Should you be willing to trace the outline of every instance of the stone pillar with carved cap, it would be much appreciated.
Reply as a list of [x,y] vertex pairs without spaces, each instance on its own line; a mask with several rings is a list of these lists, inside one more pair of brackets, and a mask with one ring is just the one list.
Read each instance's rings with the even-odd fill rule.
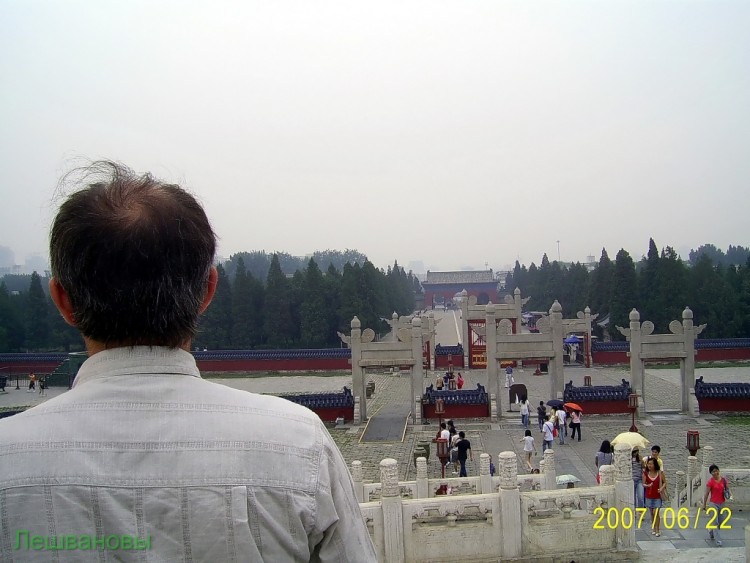
[[540,474],[543,474],[543,480],[542,488],[546,490],[553,490],[557,488],[556,475],[556,466],[554,450],[552,449],[547,449],[543,455],[543,466],[540,462]]
[[682,329],[685,339],[684,345],[686,356],[682,363],[681,376],[681,410],[686,413],[689,411],[690,403],[690,387],[694,385],[695,365],[695,339],[705,326],[694,327],[693,320],[693,312],[689,307],[685,307],[682,314]]
[[352,480],[354,485],[355,493],[358,502],[361,503],[365,502],[364,497],[364,486],[363,477],[362,462],[357,460],[352,462],[351,470]]
[[498,362],[496,358],[497,342],[496,307],[491,302],[486,305],[485,312],[485,324],[486,362],[487,383],[489,387],[488,392],[490,395],[494,394],[497,402],[497,421],[502,417],[503,407],[503,400],[500,392],[501,388],[498,371]]
[[387,458],[380,461],[381,493],[381,503],[383,518],[383,531],[385,546],[385,560],[389,562],[400,563],[405,561],[404,545],[402,504],[398,479],[398,463],[395,459]]
[[[614,458],[615,480],[615,507],[619,514],[623,514],[624,510],[627,506],[630,510],[634,510],[635,504],[631,459],[632,446],[625,443],[620,443],[615,446]],[[616,537],[618,549],[633,549],[636,547],[635,538],[635,527],[618,526],[616,530]]]
[[503,526],[502,530],[503,560],[522,556],[522,545],[521,540],[522,536],[520,506],[520,491],[518,487],[517,455],[513,452],[507,451],[498,454],[498,468],[500,480],[500,486],[499,493]]
[[421,396],[423,392],[424,377],[423,356],[422,322],[420,317],[414,317],[411,322],[411,336],[412,356],[415,362],[411,370],[411,397]]
[[361,327],[361,323],[358,317],[354,316],[350,324],[351,328],[351,338],[350,342],[351,352],[352,378],[352,392],[355,397],[359,397],[359,419],[354,422],[360,424],[367,420],[367,407],[364,376],[364,371],[360,364],[362,353],[362,343],[361,338],[362,334]]
[[429,494],[428,471],[426,458],[422,457],[417,457],[416,476],[416,484],[417,492],[416,494],[417,498],[428,498]]
[[427,316],[427,327],[429,335],[429,352],[430,362],[429,369],[435,369],[436,355],[435,357],[436,337],[436,325],[435,320],[434,311],[430,311]]
[[556,299],[549,310],[554,357],[550,361],[549,371],[550,381],[550,396],[553,398],[562,398],[562,394],[564,389],[564,382],[563,367],[564,363],[563,358],[564,351],[563,346],[564,335],[562,321],[562,307]]
[[522,308],[523,302],[521,298],[521,293],[520,288],[516,287],[513,293],[513,303],[514,307],[515,321],[513,325],[513,334],[521,334]]

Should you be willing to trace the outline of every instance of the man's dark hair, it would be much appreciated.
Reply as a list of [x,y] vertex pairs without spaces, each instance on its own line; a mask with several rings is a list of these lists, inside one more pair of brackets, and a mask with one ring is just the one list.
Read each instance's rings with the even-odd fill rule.
[[84,185],[69,196],[61,206],[52,226],[50,237],[50,257],[53,276],[69,296],[76,325],[85,337],[107,344],[181,346],[195,335],[199,310],[205,296],[208,278],[215,252],[216,238],[204,210],[195,198],[177,185],[164,183],[147,174],[140,176],[121,164],[101,160],[74,172]]
[[459,433],[459,437],[462,439],[466,438],[465,437],[465,432],[461,431]]
[[651,448],[652,453],[653,451],[657,451],[655,452],[660,453],[661,449],[660,446],[656,445],[653,445]]

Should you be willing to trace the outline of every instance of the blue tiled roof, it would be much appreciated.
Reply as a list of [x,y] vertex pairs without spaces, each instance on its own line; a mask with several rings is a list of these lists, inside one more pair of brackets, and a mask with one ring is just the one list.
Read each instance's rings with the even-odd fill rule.
[[750,399],[750,383],[707,383],[703,381],[703,376],[695,380],[695,394],[697,398],[743,399]]
[[632,392],[630,383],[623,378],[621,385],[615,386],[594,386],[574,387],[571,381],[565,384],[563,399],[566,402],[607,401],[623,400],[627,401],[629,396]]

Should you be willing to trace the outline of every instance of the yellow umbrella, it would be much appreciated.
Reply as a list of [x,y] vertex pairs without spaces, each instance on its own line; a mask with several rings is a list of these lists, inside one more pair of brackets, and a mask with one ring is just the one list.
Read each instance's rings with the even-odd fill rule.
[[622,432],[611,441],[611,445],[616,445],[620,443],[628,444],[633,448],[642,448],[649,444],[649,440],[639,433],[633,432]]

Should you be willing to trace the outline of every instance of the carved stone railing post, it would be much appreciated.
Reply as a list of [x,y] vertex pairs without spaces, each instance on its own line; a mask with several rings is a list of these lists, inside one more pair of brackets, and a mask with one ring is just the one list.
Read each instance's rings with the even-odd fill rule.
[[366,399],[364,371],[360,364],[362,354],[361,323],[358,317],[354,316],[351,321],[351,338],[350,342],[351,352],[352,380],[352,391],[356,401],[359,397],[359,413],[355,413],[355,424],[362,424],[367,418],[367,403]]
[[428,478],[427,459],[423,457],[417,457],[416,480],[417,498],[429,498]]
[[383,526],[385,545],[385,560],[389,562],[403,563],[405,558],[403,531],[403,515],[398,476],[398,463],[395,459],[387,458],[380,461],[381,491],[381,502],[383,518]]
[[492,478],[490,474],[490,464],[491,456],[486,453],[480,453],[480,494],[487,494],[492,493]]
[[414,420],[416,425],[422,425],[422,399],[420,395],[416,395],[414,399]]
[[700,500],[693,490],[693,482],[700,472],[700,465],[697,456],[689,456],[688,459],[687,488],[687,503],[688,507],[692,507],[696,505],[698,500]]
[[545,490],[553,490],[557,488],[556,477],[556,467],[554,450],[548,449],[544,452],[543,459],[543,469],[540,463],[540,472],[543,472],[543,480],[542,488]]
[[356,460],[352,462],[351,470],[352,478],[355,490],[355,494],[358,502],[361,503],[365,502],[364,497],[364,488],[363,477],[362,462]]
[[518,557],[522,555],[522,546],[521,539],[522,535],[520,505],[520,492],[517,481],[518,475],[516,453],[507,451],[498,454],[498,466],[500,481],[499,493],[503,526],[502,531],[503,559]]
[[600,484],[602,486],[607,486],[614,485],[616,479],[615,474],[616,470],[614,466],[610,465],[605,465],[600,467],[599,466]]
[[490,416],[492,421],[498,420],[498,412],[497,397],[493,392],[490,396]]
[[[622,514],[625,508],[628,507],[633,511],[635,507],[634,488],[633,484],[631,458],[632,447],[628,444],[620,443],[615,446],[614,464],[615,466],[615,506],[618,514]],[[635,527],[618,526],[616,530],[616,539],[618,548],[623,549],[633,549],[636,547],[635,538]]]

